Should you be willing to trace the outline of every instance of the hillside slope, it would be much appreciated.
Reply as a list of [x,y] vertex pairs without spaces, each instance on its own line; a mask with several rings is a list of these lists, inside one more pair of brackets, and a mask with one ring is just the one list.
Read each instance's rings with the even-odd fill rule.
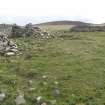
[[62,21],[54,21],[48,22],[37,24],[35,25],[89,25],[91,23],[87,23],[79,21],[69,21],[66,20]]

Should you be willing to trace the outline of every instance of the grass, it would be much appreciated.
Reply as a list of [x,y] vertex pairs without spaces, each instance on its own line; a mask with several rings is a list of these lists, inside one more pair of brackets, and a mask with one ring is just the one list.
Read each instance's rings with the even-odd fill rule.
[[[45,40],[36,39],[29,37],[30,38],[25,38],[11,39],[14,40],[18,44],[20,52],[22,52],[22,55],[17,56],[7,57],[0,56],[0,90],[6,93],[6,97],[4,101],[0,103],[0,105],[15,105],[14,98],[20,93],[18,92],[24,93],[26,101],[26,105],[34,105],[35,103],[34,101],[37,96],[42,96],[44,101],[48,103],[48,105],[53,105],[49,102],[56,99],[57,101],[55,105],[105,105],[105,33],[103,32],[78,33],[65,31],[60,31],[56,32],[57,37],[52,39],[43,39]],[[58,89],[60,91],[60,95],[56,97],[52,95],[52,93],[54,89]],[[33,82],[31,86],[27,85],[29,80],[32,80]],[[47,75],[47,78],[43,79],[43,75]],[[34,90],[30,90],[30,88],[35,88]],[[57,80],[58,84],[54,84]]]

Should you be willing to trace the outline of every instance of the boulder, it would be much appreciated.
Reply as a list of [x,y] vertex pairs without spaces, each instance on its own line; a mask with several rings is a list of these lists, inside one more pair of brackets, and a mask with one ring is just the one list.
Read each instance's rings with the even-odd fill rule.
[[16,97],[15,101],[16,105],[22,105],[26,103],[26,101],[24,97],[24,95],[20,95]]
[[3,101],[4,100],[6,96],[5,93],[0,93],[0,101]]
[[4,55],[9,56],[14,56],[16,54],[13,52],[8,52]]

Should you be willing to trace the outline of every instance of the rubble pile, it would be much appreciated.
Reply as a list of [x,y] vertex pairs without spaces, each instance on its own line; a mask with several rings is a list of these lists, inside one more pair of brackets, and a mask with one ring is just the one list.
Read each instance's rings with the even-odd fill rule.
[[32,24],[28,24],[25,26],[19,26],[15,24],[15,25],[12,26],[11,35],[11,37],[27,37],[32,36],[36,38],[49,38],[50,36],[50,34],[48,32],[44,31],[43,31],[38,27],[33,26]]
[[17,45],[15,44],[7,38],[7,36],[3,34],[0,34],[0,53],[3,54],[10,56],[8,55],[14,55],[18,52],[17,47]]
[[[8,38],[19,37],[29,37],[31,36],[35,38],[50,38],[51,36],[48,32],[44,31],[43,31],[39,28],[32,25],[33,24],[28,24],[24,26],[19,26],[15,24],[10,26],[10,29],[9,26],[7,27],[5,24],[0,26],[2,27],[0,31],[1,32],[0,35],[0,54],[4,54],[9,56],[12,55],[16,55],[18,51],[17,49],[17,45],[15,43],[8,39]],[[10,31],[7,31],[8,30]]]

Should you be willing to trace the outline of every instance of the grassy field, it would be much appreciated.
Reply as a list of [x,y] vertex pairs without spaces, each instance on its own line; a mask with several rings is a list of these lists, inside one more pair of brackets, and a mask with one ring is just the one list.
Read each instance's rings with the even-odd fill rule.
[[[42,96],[44,102],[48,103],[48,105],[101,105],[105,105],[105,34],[104,32],[100,32],[78,33],[73,33],[66,31],[60,31],[54,34],[58,37],[56,37],[52,39],[43,39],[45,40],[31,38],[31,37],[27,38],[23,38],[13,39],[18,44],[20,52],[22,52],[22,55],[17,56],[7,57],[0,56],[0,91],[5,93],[6,97],[4,101],[0,102],[0,105],[15,105],[15,101],[16,96],[20,93],[24,94],[25,100],[26,100],[26,104],[24,105],[38,105],[36,104],[35,103],[35,98],[39,96]],[[56,90],[60,91],[59,92],[54,94],[52,93]],[[32,82],[30,86],[29,84],[30,79]],[[54,102],[56,99],[56,103],[51,103]]]

